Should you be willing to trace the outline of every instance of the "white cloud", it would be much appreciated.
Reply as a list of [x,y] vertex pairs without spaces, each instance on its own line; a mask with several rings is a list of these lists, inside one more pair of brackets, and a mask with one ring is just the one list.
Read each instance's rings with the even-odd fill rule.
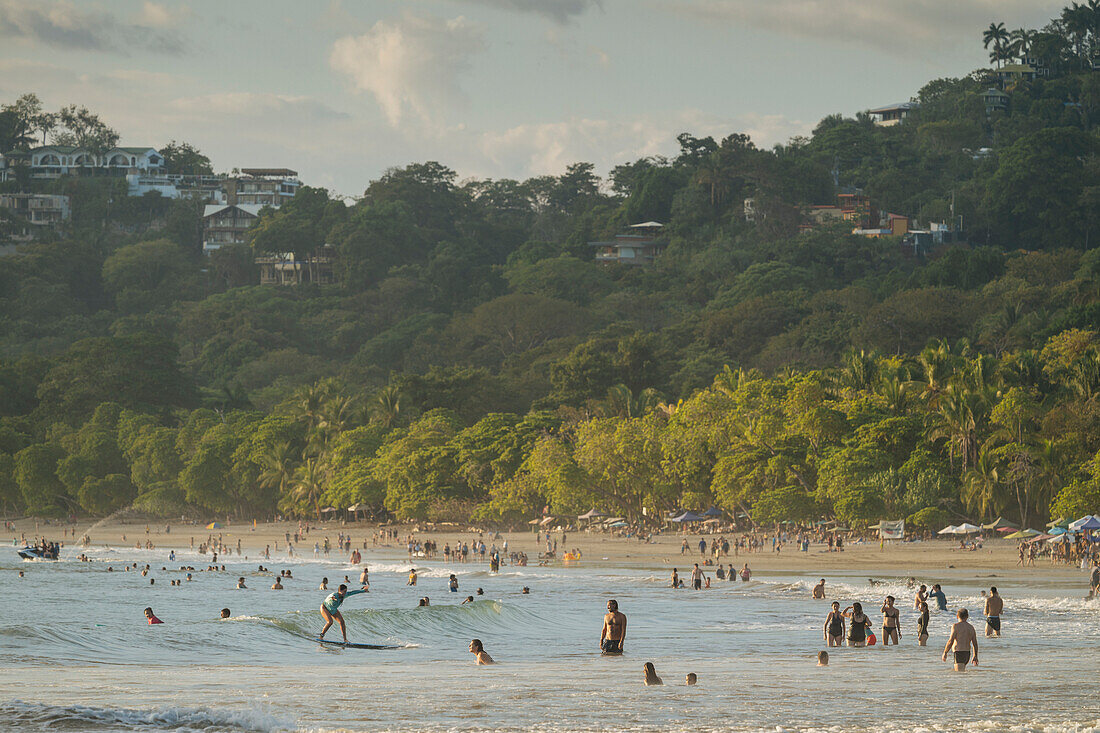
[[767,147],[788,140],[791,136],[808,133],[812,126],[780,115],[746,115],[729,119],[714,118],[695,110],[686,110],[674,114],[621,120],[574,118],[562,121],[519,125],[506,130],[481,133],[477,147],[486,161],[479,163],[471,161],[470,167],[484,166],[488,169],[477,174],[517,177],[562,173],[569,164],[582,161],[593,162],[598,170],[605,171],[618,164],[653,155],[674,155],[678,152],[677,135],[685,131],[701,137],[710,135],[718,139],[734,132],[747,133],[759,147]]
[[601,0],[466,0],[464,1],[505,10],[536,14],[558,23],[565,24],[575,17],[580,16],[591,8],[598,8],[603,6]]
[[111,13],[96,6],[79,6],[65,0],[40,0],[33,2],[22,0],[0,0],[0,38],[8,38],[35,44],[67,49],[112,52],[125,54],[135,48],[160,53],[179,54],[183,48],[182,41],[174,30],[126,22]]
[[190,8],[185,5],[172,7],[149,0],[145,0],[135,19],[135,25],[151,28],[170,28],[177,25],[190,18],[192,14]]
[[294,115],[298,117],[333,118],[347,117],[348,116],[311,97],[268,93],[228,92],[172,99],[168,104],[169,108],[180,113],[203,116],[210,115],[227,115],[257,117],[267,117],[271,115]]
[[1064,0],[1029,0],[1025,2],[1006,2],[1002,0],[679,0],[672,5],[674,11],[718,27],[722,24],[746,25],[784,35],[843,43],[859,43],[887,50],[943,48],[955,45],[958,39],[970,39],[980,44],[980,31],[993,21],[1004,21],[1009,27],[1042,25],[1061,10]]
[[329,59],[331,67],[349,78],[356,89],[373,94],[392,126],[397,126],[410,114],[421,121],[435,125],[442,124],[444,110],[462,101],[459,79],[461,73],[469,68],[471,58],[486,47],[482,28],[460,16],[453,19],[443,19],[433,16],[408,14],[399,19],[379,21],[363,35],[342,37],[334,42]]

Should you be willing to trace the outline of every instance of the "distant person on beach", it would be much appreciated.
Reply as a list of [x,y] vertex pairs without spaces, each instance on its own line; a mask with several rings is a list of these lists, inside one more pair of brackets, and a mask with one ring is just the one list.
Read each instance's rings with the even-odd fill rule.
[[823,577],[812,589],[812,599],[821,600],[825,599],[825,586],[826,582]]
[[470,643],[469,647],[469,651],[475,655],[477,665],[489,665],[495,663],[491,656],[486,652],[484,650],[481,640],[477,639],[473,639]]
[[347,643],[346,625],[343,617],[339,610],[340,606],[348,596],[364,593],[365,589],[349,591],[346,585],[341,584],[336,591],[325,598],[320,607],[320,613],[326,622],[318,637],[322,640],[334,621],[339,624],[344,643]]
[[918,608],[920,614],[917,625],[917,637],[919,646],[926,646],[928,638],[929,608],[926,601],[920,600]]
[[687,673],[685,683],[688,686],[695,686],[697,683],[697,673]]
[[145,608],[143,613],[148,620],[149,625],[163,624],[164,622],[155,616],[151,607]]
[[[966,671],[966,665],[971,662],[976,666],[978,665],[978,648],[976,631],[968,621],[968,611],[964,607],[957,611],[957,622],[953,624],[951,634],[944,649],[942,659],[946,662],[949,651],[954,653],[954,670],[960,672]],[[973,656],[971,657],[971,647],[973,647]]]
[[883,646],[889,645],[892,638],[894,646],[899,643],[900,635],[900,623],[899,619],[900,613],[898,609],[894,606],[895,600],[894,596],[887,596],[881,610],[883,617]]
[[847,640],[848,646],[853,647],[862,647],[866,646],[866,637],[867,629],[871,627],[871,622],[868,616],[863,612],[861,603],[856,602],[843,611],[842,615],[849,620],[849,626]]
[[655,668],[652,662],[647,662],[643,665],[644,681],[645,686],[656,686],[663,685],[663,681],[656,673]]
[[829,653],[824,650],[818,652],[818,660],[817,667],[827,667],[829,664]]
[[826,618],[823,629],[824,637],[828,647],[840,647],[844,636],[845,624],[845,615],[841,612],[839,602],[835,601],[832,604],[832,609]]
[[986,624],[985,635],[988,637],[994,636],[1001,637],[1001,625],[1000,616],[1003,611],[1004,604],[1002,599],[999,595],[996,587],[991,587],[989,595],[986,599],[984,611],[986,618]]
[[626,616],[619,611],[617,601],[613,599],[607,602],[608,613],[604,616],[600,639],[601,650],[604,654],[615,655],[622,654],[624,650],[624,645],[627,622]]

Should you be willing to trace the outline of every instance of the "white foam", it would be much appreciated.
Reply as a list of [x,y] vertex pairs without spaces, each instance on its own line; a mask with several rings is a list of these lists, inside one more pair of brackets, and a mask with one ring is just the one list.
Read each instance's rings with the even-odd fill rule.
[[223,729],[272,733],[297,730],[297,724],[293,721],[277,717],[266,711],[258,709],[229,710],[225,709],[164,707],[153,710],[141,710],[122,708],[104,708],[78,705],[60,706],[15,701],[0,705],[0,716],[14,718],[23,725],[38,724],[51,729],[61,722],[83,724],[91,726],[122,726],[140,729],[183,731],[201,731]]

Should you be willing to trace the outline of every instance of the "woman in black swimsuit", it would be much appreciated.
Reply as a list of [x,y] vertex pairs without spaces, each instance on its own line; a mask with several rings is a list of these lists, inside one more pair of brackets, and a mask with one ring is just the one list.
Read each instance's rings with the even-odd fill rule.
[[850,620],[850,624],[847,638],[849,647],[862,647],[866,645],[866,634],[867,630],[872,624],[868,616],[863,613],[861,603],[856,602],[842,612],[843,616]]
[[917,602],[920,613],[918,620],[918,646],[925,646],[928,638],[929,610],[927,603],[923,600]]
[[844,636],[845,623],[844,616],[841,612],[839,602],[834,601],[832,604],[832,610],[827,616],[823,629],[825,640],[829,647],[838,647],[842,646],[842,640]]

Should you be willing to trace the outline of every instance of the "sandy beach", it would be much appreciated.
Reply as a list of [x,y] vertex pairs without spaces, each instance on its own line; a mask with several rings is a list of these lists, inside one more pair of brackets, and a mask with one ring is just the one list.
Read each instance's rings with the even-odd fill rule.
[[[764,551],[723,558],[723,564],[748,562],[754,573],[772,572],[816,574],[865,572],[890,577],[925,576],[934,571],[948,571],[949,575],[978,577],[995,573],[1022,578],[1030,576],[1078,578],[1081,572],[1076,568],[1039,559],[1034,567],[1018,567],[1016,541],[988,538],[981,550],[960,550],[958,540],[935,540],[878,544],[878,540],[850,540],[842,552],[829,552],[823,543],[812,543],[808,552],[799,552],[795,543],[784,545],[779,554],[770,550],[770,541]],[[244,556],[254,557],[270,545],[272,560],[286,556],[286,533],[298,530],[298,522],[242,523],[211,530],[197,524],[131,521],[87,522],[70,525],[47,524],[33,520],[17,520],[15,532],[5,532],[9,541],[40,536],[56,540],[65,528],[70,536],[63,538],[66,548],[76,548],[75,539],[87,531],[94,547],[133,548],[151,541],[156,548],[186,549],[216,538],[235,551],[239,539]],[[565,549],[581,549],[581,565],[682,569],[702,559],[698,552],[699,538],[734,537],[734,532],[707,534],[671,532],[653,536],[648,543],[599,531],[566,530],[566,543],[561,543],[561,530],[554,529],[551,538],[559,542],[559,558]],[[359,548],[368,564],[373,551],[386,554],[391,561],[394,553],[406,553],[404,538],[410,534],[420,540],[433,539],[441,551],[434,560],[417,559],[417,564],[442,561],[442,547],[447,543],[471,542],[479,537],[492,545],[494,530],[426,528],[415,524],[385,525],[398,533],[399,540],[375,540],[380,524],[331,521],[311,523],[308,537],[294,546],[299,558],[312,558],[314,541],[323,546],[326,536],[334,546],[340,533],[351,534],[354,548]],[[509,543],[509,550],[526,552],[532,565],[545,546],[545,532],[538,543],[534,529],[500,533]],[[691,551],[681,555],[681,543],[687,538]]]

